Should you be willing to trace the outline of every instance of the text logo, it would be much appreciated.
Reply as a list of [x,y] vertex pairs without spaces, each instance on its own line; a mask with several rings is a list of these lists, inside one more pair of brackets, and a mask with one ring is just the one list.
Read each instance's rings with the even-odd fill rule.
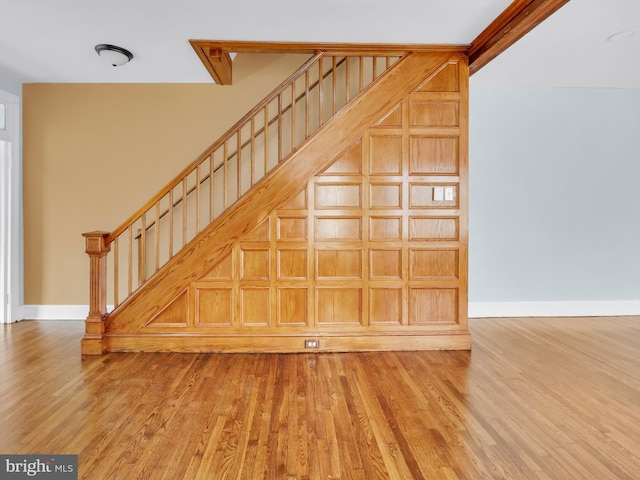
[[40,479],[43,480],[78,480],[78,455],[0,455],[0,480]]

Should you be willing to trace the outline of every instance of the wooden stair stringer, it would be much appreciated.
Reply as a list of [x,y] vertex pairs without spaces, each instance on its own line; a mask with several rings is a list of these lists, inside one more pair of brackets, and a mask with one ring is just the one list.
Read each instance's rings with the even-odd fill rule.
[[199,279],[230,253],[235,242],[250,232],[268,217],[271,212],[293,195],[297,194],[313,176],[326,169],[339,153],[346,149],[373,124],[379,120],[381,112],[389,111],[414,89],[439,70],[451,59],[451,52],[436,53],[409,53],[382,77],[370,85],[366,91],[321,128],[300,148],[263,178],[238,201],[224,212],[179,252],[133,295],[110,314],[106,322],[106,337],[138,332],[189,287],[190,283]]

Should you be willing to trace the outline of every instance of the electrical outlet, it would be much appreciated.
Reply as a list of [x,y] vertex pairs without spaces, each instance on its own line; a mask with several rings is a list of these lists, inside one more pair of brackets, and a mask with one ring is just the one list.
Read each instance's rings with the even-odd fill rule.
[[319,340],[311,339],[305,339],[305,348],[319,348]]
[[433,201],[444,201],[444,187],[440,186],[434,186],[433,189]]

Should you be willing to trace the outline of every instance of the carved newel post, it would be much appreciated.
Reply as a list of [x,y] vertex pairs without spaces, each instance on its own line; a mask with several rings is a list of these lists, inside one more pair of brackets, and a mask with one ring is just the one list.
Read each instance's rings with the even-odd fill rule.
[[101,355],[106,349],[104,338],[105,330],[105,322],[107,315],[107,263],[106,259],[111,246],[106,243],[109,232],[96,231],[83,234],[86,240],[86,252],[90,258],[90,294],[89,313],[85,323],[85,334],[81,343],[81,354]]

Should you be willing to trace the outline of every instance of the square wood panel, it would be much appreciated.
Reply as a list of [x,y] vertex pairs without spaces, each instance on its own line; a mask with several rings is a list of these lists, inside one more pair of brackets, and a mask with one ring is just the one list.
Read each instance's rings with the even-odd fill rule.
[[369,315],[371,324],[381,323],[388,324],[402,324],[402,290],[399,288],[371,288],[369,294],[370,302]]
[[307,216],[279,216],[277,220],[277,240],[282,241],[306,241],[308,236],[307,231]]
[[458,278],[459,273],[458,250],[433,250],[411,249],[409,253],[409,257],[410,279],[450,280]]
[[241,264],[242,280],[268,280],[269,276],[269,249],[241,249]]
[[415,175],[449,175],[458,174],[459,170],[459,144],[458,137],[441,137],[419,136],[411,136],[410,141],[410,174]]
[[384,280],[390,280],[388,279],[399,280],[402,276],[402,252],[398,249],[393,250],[371,249],[370,252],[370,261],[369,270],[371,279]]
[[317,217],[315,226],[316,236],[316,240],[320,241],[347,240],[362,240],[362,228],[361,223],[362,221],[360,217]]
[[315,204],[317,209],[354,208],[361,208],[362,204],[361,191],[361,184],[322,184],[316,184]]
[[316,288],[316,302],[317,320],[318,324],[362,324],[362,293],[360,288]]
[[410,217],[409,221],[410,235],[410,240],[458,240],[458,218],[420,217]]
[[307,249],[280,249],[278,252],[278,279],[306,280],[308,277]]
[[316,275],[318,279],[341,278],[359,279],[362,278],[362,250],[335,250],[316,250]]
[[372,216],[370,219],[370,240],[375,241],[398,241],[402,239],[402,218],[398,217],[378,217]]
[[278,288],[277,293],[277,305],[278,325],[285,326],[304,326],[308,325],[308,288]]
[[372,136],[370,140],[370,175],[398,175],[402,173],[402,136]]
[[233,321],[233,316],[232,299],[233,297],[231,288],[196,288],[196,324],[202,326],[231,326]]
[[245,326],[268,326],[270,323],[270,290],[267,288],[242,288],[240,292],[241,300],[241,324]]
[[378,184],[372,183],[370,186],[370,197],[369,202],[371,208],[388,209],[392,208],[394,209],[401,208],[402,204],[402,185],[397,183],[382,183]]
[[409,295],[409,322],[411,325],[428,324],[452,324],[457,323],[458,315],[458,290],[452,288],[448,289],[430,288],[410,288]]
[[459,125],[459,105],[457,101],[428,101],[414,100],[410,102],[409,114],[410,120],[410,126],[415,127],[426,126],[424,127],[437,126],[443,126],[447,127]]

